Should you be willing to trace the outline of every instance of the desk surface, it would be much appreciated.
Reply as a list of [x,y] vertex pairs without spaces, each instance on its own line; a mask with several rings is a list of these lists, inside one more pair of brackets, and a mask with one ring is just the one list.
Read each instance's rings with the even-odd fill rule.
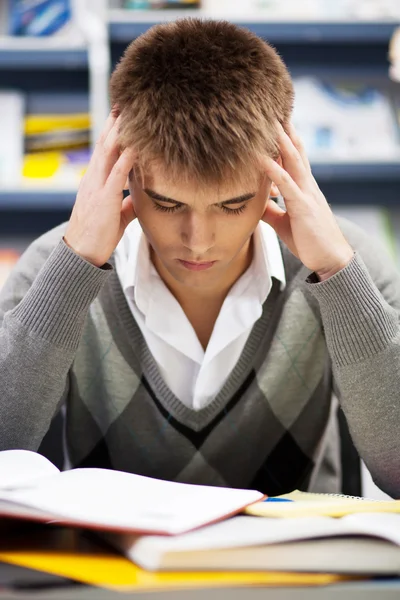
[[315,588],[229,588],[171,591],[166,592],[120,593],[82,585],[63,586],[57,589],[36,588],[30,591],[0,591],[0,600],[115,600],[123,598],[131,598],[135,600],[271,600],[398,600],[400,596],[400,580],[395,581],[363,582],[340,584],[331,587]]

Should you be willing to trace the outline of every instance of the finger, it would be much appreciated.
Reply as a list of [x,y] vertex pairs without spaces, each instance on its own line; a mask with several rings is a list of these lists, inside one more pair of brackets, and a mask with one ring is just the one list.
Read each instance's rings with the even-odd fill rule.
[[287,126],[287,131],[292,142],[295,147],[299,153],[302,159],[304,165],[307,170],[311,172],[311,167],[304,145],[301,139],[297,133],[294,126],[293,122],[290,121]]
[[278,123],[278,138],[283,166],[285,170],[289,173],[294,181],[303,189],[310,185],[310,175],[303,162],[301,155],[280,123]]
[[126,148],[121,154],[115,163],[112,169],[105,185],[106,197],[120,198],[123,193],[124,188],[127,178],[135,160],[135,152],[133,148]]
[[113,110],[109,113],[109,114],[107,119],[101,132],[98,142],[100,144],[104,144],[105,140],[106,140],[109,133],[114,126],[115,123],[118,117]]
[[263,163],[264,169],[268,177],[275,183],[279,190],[280,194],[284,197],[286,206],[289,211],[305,204],[306,197],[300,188],[287,171],[271,158],[267,156],[263,158]]
[[91,173],[98,171],[98,159],[102,156],[103,152],[104,144],[110,132],[114,126],[117,119],[114,109],[110,111],[110,112],[106,120],[100,135],[95,145],[89,165],[87,170]]
[[278,206],[275,202],[268,200],[262,220],[270,225],[275,231],[280,238],[293,253],[294,247],[289,214],[284,210]]
[[286,213],[286,211],[279,207],[277,203],[270,199],[268,199],[262,219],[262,220],[266,222],[270,225],[275,229],[275,226],[278,222]]
[[103,186],[107,180],[113,167],[118,159],[120,152],[118,141],[120,117],[116,118],[105,139],[101,136],[96,148],[93,158],[93,164],[92,169],[93,175],[96,179],[98,185]]
[[120,109],[118,104],[114,104],[111,110],[111,112],[116,119],[120,114]]
[[106,153],[108,154],[118,149],[119,126],[121,122],[121,118],[122,117],[118,116],[114,123],[113,127],[110,130],[104,142],[103,146]]

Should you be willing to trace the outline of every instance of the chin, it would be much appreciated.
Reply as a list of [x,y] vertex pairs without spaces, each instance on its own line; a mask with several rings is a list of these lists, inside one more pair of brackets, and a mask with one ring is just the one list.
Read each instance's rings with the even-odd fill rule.
[[190,287],[204,287],[204,285],[213,285],[219,278],[221,276],[211,269],[203,271],[185,271],[184,268],[174,268],[168,268],[170,275],[178,282],[183,285],[186,285]]

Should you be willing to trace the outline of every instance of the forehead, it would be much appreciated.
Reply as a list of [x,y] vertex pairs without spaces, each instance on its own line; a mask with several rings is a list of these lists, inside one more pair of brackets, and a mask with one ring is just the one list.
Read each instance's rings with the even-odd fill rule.
[[139,181],[143,189],[149,189],[169,198],[188,204],[199,202],[203,204],[214,204],[222,201],[241,196],[245,194],[257,192],[265,177],[262,173],[243,173],[239,176],[234,177],[228,176],[221,183],[206,183],[197,181],[188,177],[174,178],[169,176],[165,169],[154,166],[146,170],[146,172]]

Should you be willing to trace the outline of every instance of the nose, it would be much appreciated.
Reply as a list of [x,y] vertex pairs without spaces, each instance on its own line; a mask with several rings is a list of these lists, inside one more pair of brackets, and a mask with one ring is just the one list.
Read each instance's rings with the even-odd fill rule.
[[185,247],[190,250],[191,256],[194,260],[199,260],[205,258],[208,252],[215,245],[215,222],[212,215],[197,213],[193,212],[187,216],[182,225],[181,236],[182,241]]

